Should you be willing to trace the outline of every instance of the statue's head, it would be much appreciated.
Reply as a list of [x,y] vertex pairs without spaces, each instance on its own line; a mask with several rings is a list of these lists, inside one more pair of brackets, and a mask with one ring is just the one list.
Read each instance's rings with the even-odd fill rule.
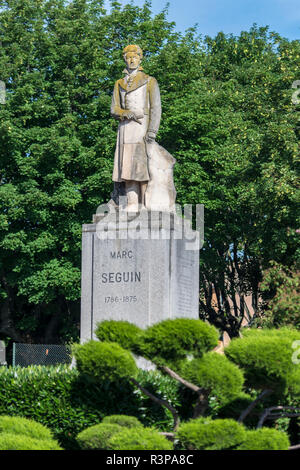
[[142,49],[137,45],[127,45],[123,50],[123,57],[125,62],[128,69],[134,69],[138,68],[141,62],[143,55]]

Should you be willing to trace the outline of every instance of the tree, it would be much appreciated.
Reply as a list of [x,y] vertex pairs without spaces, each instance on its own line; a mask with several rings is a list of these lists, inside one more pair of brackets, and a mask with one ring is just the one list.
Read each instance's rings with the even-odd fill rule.
[[[292,343],[300,338],[299,331],[291,329],[246,331],[243,338],[234,339],[225,350],[227,357],[210,351],[214,344],[215,328],[199,320],[183,319],[165,320],[149,327],[143,332],[137,330],[135,338],[130,324],[126,324],[131,340],[126,342],[130,349],[153,361],[157,368],[177,381],[185,388],[194,393],[188,400],[194,410],[192,420],[186,423],[180,424],[180,411],[173,406],[166,397],[162,399],[152,394],[136,380],[137,369],[130,352],[111,340],[116,340],[117,322],[111,321],[98,324],[97,333],[102,340],[75,346],[75,355],[79,372],[89,376],[90,380],[97,381],[107,380],[113,382],[128,381],[157,403],[168,408],[174,417],[173,433],[167,433],[170,439],[178,438],[185,449],[218,449],[251,447],[257,434],[257,446],[266,449],[272,448],[272,437],[274,437],[274,449],[288,448],[289,441],[285,433],[269,431],[262,427],[266,419],[276,419],[280,417],[300,416],[300,410],[289,406],[277,406],[279,401],[286,398],[289,393],[296,397],[300,397],[300,366],[291,360]],[[258,398],[243,410],[239,419],[210,419],[209,397],[214,397],[222,404],[235,403],[236,399],[242,396],[244,381],[247,389],[255,389],[261,392]],[[247,444],[247,433],[242,423],[255,406],[267,395],[272,396],[274,406],[263,411],[257,425],[259,432],[250,436]],[[119,433],[120,429],[106,428],[104,422],[98,437],[92,432],[93,439],[109,439],[112,434]],[[121,322],[124,334],[119,336],[120,344],[126,334],[125,323]],[[139,430],[136,427],[131,439],[135,440]],[[125,436],[130,440],[131,428]],[[118,419],[110,422],[118,423]]]
[[[114,347],[114,340],[121,346],[152,361],[160,371],[176,380],[192,393],[191,402],[194,418],[204,415],[207,411],[210,396],[216,397],[224,404],[236,398],[242,391],[244,380],[242,372],[225,357],[211,351],[218,343],[218,333],[214,327],[200,320],[180,318],[160,322],[142,330],[136,329],[129,323],[114,321],[104,321],[97,324],[96,334],[100,342],[90,342],[75,348],[75,357],[79,359],[78,365],[82,373],[86,371],[92,376],[110,379],[111,373],[121,377],[122,361],[117,357],[119,353],[117,349],[113,356],[112,363],[110,361]],[[123,371],[130,381],[158,403],[158,399],[152,396],[136,382],[134,372]],[[169,408],[174,418],[174,429],[177,429],[179,423],[178,412],[173,407]],[[162,406],[168,406],[164,399],[159,401]],[[116,335],[120,323],[122,334]],[[111,352],[106,360],[106,349]],[[101,350],[101,361],[97,352]],[[93,354],[89,348],[93,348]]]
[[[257,426],[260,428],[266,419],[277,419],[283,417],[295,417],[300,416],[300,407],[289,405],[289,398],[292,397],[299,406],[300,388],[300,368],[298,360],[293,360],[293,345],[299,343],[300,339],[300,334],[298,330],[287,328],[279,329],[251,330],[245,330],[242,338],[234,339],[225,350],[226,356],[244,370],[246,385],[259,391],[259,395],[242,413],[239,418],[240,422],[244,421],[247,416],[251,413],[259,402],[269,396],[272,406],[267,407],[262,413]],[[273,411],[278,413],[272,414]]]
[[176,157],[175,182],[178,203],[205,204],[205,244],[201,253],[200,272],[200,293],[201,319],[207,319],[232,337],[237,335],[247,312],[244,298],[250,294],[255,310],[259,308],[259,284],[263,271],[274,261],[289,266],[299,258],[297,231],[299,227],[296,195],[297,157],[299,150],[299,108],[291,102],[293,81],[298,79],[300,51],[299,41],[288,41],[264,28],[255,27],[237,37],[222,34],[202,40],[195,28],[182,35],[174,32],[165,10],[153,17],[149,1],[142,7],[111,2],[111,12],[104,11],[104,0],[0,0],[0,50],[1,80],[5,81],[7,92],[6,103],[0,109],[0,336],[18,341],[58,342],[77,338],[79,317],[81,225],[90,221],[97,206],[110,198],[116,126],[109,113],[113,85],[123,69],[121,51],[127,43],[138,43],[144,51],[144,70],[158,79],[162,95],[163,115],[158,141]]
[[300,325],[300,312],[299,297],[300,293],[299,280],[299,270],[292,266],[291,269],[273,261],[270,268],[263,272],[263,280],[260,287],[266,305],[265,309],[257,319],[255,324],[265,327],[278,327],[287,326],[294,327],[299,329]]
[[103,9],[104,1],[75,0],[71,2],[63,0],[8,0],[1,2],[0,23],[0,53],[1,79],[6,83],[7,101],[0,109],[0,214],[0,335],[18,341],[56,342],[78,337],[80,276],[81,224],[90,220],[98,205],[108,200],[112,187],[111,176],[116,124],[110,119],[110,103],[113,86],[123,67],[120,51],[125,43],[138,41],[148,54],[157,52],[171,32],[172,25],[167,22],[164,13],[152,18],[148,3],[141,9],[128,4],[123,10],[117,2],[113,2],[111,14]]
[[[233,337],[237,336],[243,320],[249,320],[245,297],[250,296],[255,311],[259,311],[260,283],[263,270],[268,268],[272,259],[287,266],[299,260],[299,244],[298,240],[299,214],[297,208],[297,164],[299,152],[299,109],[292,102],[292,84],[297,78],[300,61],[300,41],[288,41],[267,29],[254,27],[248,32],[242,32],[239,37],[229,36],[219,33],[215,38],[197,39],[192,31],[180,43],[169,45],[150,63],[159,79],[159,71],[163,69],[162,92],[164,113],[161,134],[163,145],[171,151],[178,161],[175,170],[178,203],[203,203],[205,207],[205,240],[200,259],[200,315]],[[178,67],[182,60],[186,67]]]

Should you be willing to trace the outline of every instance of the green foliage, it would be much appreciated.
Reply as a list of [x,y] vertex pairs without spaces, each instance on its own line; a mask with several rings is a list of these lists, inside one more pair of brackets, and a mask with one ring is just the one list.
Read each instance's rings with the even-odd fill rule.
[[270,268],[263,273],[264,274],[263,281],[260,286],[265,300],[268,306],[256,323],[261,326],[266,327],[277,327],[288,326],[300,329],[300,303],[299,301],[300,295],[299,271],[295,266],[294,269],[290,269],[275,262],[273,262]]
[[138,370],[134,360],[130,352],[124,349],[116,343],[107,343],[92,340],[82,345],[74,345],[74,353],[76,360],[77,367],[80,373],[88,375],[89,377],[102,382],[106,380],[110,382],[114,382],[136,376]]
[[199,418],[180,425],[176,435],[184,449],[193,450],[220,450],[233,449],[242,442],[244,441],[246,432],[243,426],[231,419],[222,419],[212,420],[208,418]]
[[292,357],[294,350],[292,346],[295,341],[300,340],[300,333],[296,330],[284,328],[278,330],[273,329],[267,330],[244,330],[244,338],[234,339],[225,350],[226,356],[244,370],[245,378],[248,385],[254,388],[261,389],[270,389],[277,393],[287,393],[291,391],[298,396],[300,392],[300,365],[293,362]]
[[117,433],[122,431],[122,427],[116,423],[104,423],[104,422],[88,428],[78,434],[77,439],[79,446],[82,450],[105,450],[109,449],[108,444],[109,439]]
[[107,393],[95,386],[87,386],[79,380],[79,374],[77,370],[61,365],[56,367],[34,366],[24,368],[20,367],[0,369],[0,414],[30,418],[48,427],[52,432],[55,438],[59,440],[64,448],[69,448],[73,446],[75,435],[84,428],[99,422],[106,413],[105,405],[111,407],[110,396],[105,398],[107,403],[103,404],[103,396]]
[[102,421],[103,424],[118,424],[119,426],[128,427],[126,428],[140,427],[143,425],[142,424],[137,418],[133,416],[121,415],[109,415],[111,416],[106,416]]
[[173,361],[179,361],[186,358],[187,355],[193,355],[196,357],[201,357],[203,353],[212,349],[218,344],[218,332],[214,327],[200,320],[181,318],[166,320],[149,327],[145,330],[144,334],[141,339],[141,345],[140,347],[142,355],[156,362],[165,362],[169,363]]
[[[170,404],[177,409],[182,410],[183,405],[187,405],[186,401],[181,392],[182,388],[179,383],[167,375],[163,374],[157,370],[147,371],[139,370],[138,381],[142,385],[150,392],[159,398],[169,401]],[[143,405],[139,412],[143,424],[149,427],[155,427],[161,430],[172,430],[174,421],[172,414],[165,408],[153,402],[150,398],[146,396],[137,388],[134,393],[137,398],[142,401]]]
[[173,444],[157,431],[151,428],[130,428],[132,429],[127,429],[120,432],[111,437],[108,442],[109,448],[113,450],[173,450]]
[[274,429],[264,428],[256,430],[246,430],[245,440],[238,446],[237,450],[288,450],[290,445],[289,440],[287,434],[281,431]]
[[[5,105],[0,104],[0,153],[1,169],[0,204],[0,299],[10,298],[9,321],[2,326],[2,334],[20,342],[18,335],[39,339],[45,335],[52,341],[65,336],[70,328],[78,323],[78,307],[80,296],[80,270],[81,224],[90,220],[98,205],[108,200],[112,187],[111,179],[116,130],[116,124],[110,117],[110,102],[114,81],[119,78],[124,66],[121,52],[125,44],[137,42],[145,49],[145,55],[156,54],[167,38],[172,36],[172,25],[166,19],[165,12],[153,17],[148,4],[140,8],[130,4],[121,9],[116,1],[108,14],[103,7],[104,1],[25,0],[20,3],[6,0],[1,3],[0,22],[0,60],[1,80],[5,81],[7,92]],[[57,314],[52,334],[48,328],[53,310]]]
[[[205,240],[200,263],[201,315],[232,336],[237,336],[243,315],[248,316],[244,301],[238,304],[235,297],[237,289],[243,299],[248,293],[258,305],[261,270],[269,267],[271,259],[288,267],[299,258],[297,188],[297,163],[299,148],[299,108],[292,103],[292,82],[299,79],[300,41],[289,41],[263,27],[254,27],[238,36],[220,34],[203,40],[195,28],[183,35],[174,32],[174,24],[167,21],[167,9],[153,16],[148,1],[141,7],[113,2],[110,11],[105,11],[103,1],[25,0],[21,2],[3,0],[0,14],[0,71],[7,88],[6,105],[0,105],[0,149],[1,173],[0,196],[0,299],[9,319],[1,324],[1,335],[19,341],[50,336],[52,341],[77,332],[80,280],[81,224],[89,221],[97,206],[109,199],[117,123],[110,119],[110,102],[114,81],[120,77],[124,66],[121,53],[125,44],[138,43],[144,50],[143,69],[157,78],[161,91],[163,114],[158,140],[177,160],[174,173],[178,204],[205,204]],[[53,312],[56,316],[55,327],[49,326]]]
[[20,417],[0,416],[0,433],[13,434],[18,434],[36,439],[51,440],[52,436],[51,431],[44,426],[32,420]]
[[[220,403],[216,400],[213,400],[212,407],[210,403],[211,414],[215,417],[222,418],[231,418],[237,420],[240,416],[243,411],[248,408],[249,405],[256,399],[249,394],[242,392],[237,397],[230,401],[224,403]],[[257,423],[257,418],[256,416],[251,424],[256,425]],[[246,422],[248,425],[248,417]]]
[[[236,302],[237,290],[243,301],[250,293],[254,305],[258,305],[261,268],[266,269],[272,259],[289,267],[295,259],[299,259],[299,222],[297,176],[297,164],[299,149],[299,107],[293,106],[291,85],[298,77],[300,50],[300,41],[288,41],[262,27],[253,26],[249,31],[244,31],[238,36],[219,34],[213,38],[206,37],[203,41],[191,33],[189,37],[184,37],[181,43],[167,44],[160,54],[151,60],[155,76],[159,78],[162,90],[163,116],[160,134],[164,146],[176,157],[177,163],[174,168],[178,203],[201,203],[205,205],[205,240],[200,259],[200,315],[233,337],[237,336],[243,317],[249,318],[245,302]],[[179,65],[183,57],[187,67],[182,69]]]
[[204,354],[201,358],[194,359],[191,361],[186,361],[180,372],[181,376],[190,382],[200,387],[210,391],[210,395],[216,397],[220,403],[226,404],[225,403],[234,399],[241,393],[244,381],[243,372],[233,363],[224,356],[214,352]]
[[31,437],[27,435],[4,433],[0,433],[0,450],[63,450],[54,440],[39,439]]
[[[154,403],[128,383],[112,384],[106,381],[99,383],[82,377],[76,369],[71,369],[67,366],[33,366],[25,368],[18,367],[12,368],[0,368],[0,415],[6,415],[29,418],[48,427],[64,449],[77,449],[76,437],[81,431],[102,421],[105,416],[120,414],[136,416],[146,426],[158,426],[161,430],[171,431],[173,419],[166,409]],[[137,379],[141,384],[158,396],[169,400],[175,406],[180,405],[178,390],[178,383],[169,377],[163,375],[157,371],[139,371]]]
[[133,324],[129,322],[125,321],[120,321],[106,320],[97,324],[97,329],[96,327],[95,333],[97,337],[100,341],[109,342],[113,342],[118,343],[122,348],[131,350],[134,352],[138,352],[138,346],[139,338],[143,332],[140,328]]

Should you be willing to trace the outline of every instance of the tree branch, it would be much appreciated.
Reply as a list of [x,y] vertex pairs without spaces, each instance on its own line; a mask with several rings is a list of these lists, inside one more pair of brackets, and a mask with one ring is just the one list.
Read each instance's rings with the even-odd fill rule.
[[169,367],[165,366],[158,366],[160,369],[164,371],[173,378],[178,381],[185,386],[193,391],[197,393],[202,390],[201,388],[191,383],[184,379],[171,369]]
[[288,450],[296,450],[300,449],[300,444],[292,446],[290,446]]
[[186,387],[198,394],[198,399],[196,404],[194,408],[193,419],[198,417],[204,415],[205,412],[208,406],[208,398],[210,391],[206,389],[197,386],[184,379],[170,368],[166,366],[158,366],[161,370],[165,371],[168,375],[176,380]]
[[154,395],[137,382],[134,378],[130,378],[130,381],[136,386],[147,396],[152,400],[158,404],[167,408],[172,414],[174,422],[173,427],[173,431],[176,431],[179,425],[179,417],[177,412],[174,407],[170,405],[167,401],[159,398]]
[[[265,420],[268,419],[277,419],[283,417],[296,417],[300,416],[300,409],[290,406],[275,406],[277,407],[272,407],[265,409],[263,413],[261,415],[258,423],[257,428],[258,429],[262,427]],[[272,413],[273,410],[278,410],[278,411],[282,410],[286,410],[295,411],[295,413],[288,413],[290,412],[273,414]]]
[[238,422],[242,423],[245,419],[251,412],[255,407],[257,403],[267,396],[268,395],[272,393],[272,390],[266,389],[242,412],[238,420]]

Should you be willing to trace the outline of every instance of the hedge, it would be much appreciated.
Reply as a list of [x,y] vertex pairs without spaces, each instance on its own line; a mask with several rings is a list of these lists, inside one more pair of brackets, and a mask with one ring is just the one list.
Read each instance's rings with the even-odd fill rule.
[[233,363],[224,356],[214,352],[203,354],[203,357],[188,361],[182,366],[180,372],[181,376],[190,382],[202,388],[209,390],[211,395],[216,397],[220,403],[224,404],[236,398],[242,391],[244,381],[243,372]]
[[139,352],[139,344],[140,338],[143,334],[143,330],[138,327],[130,322],[124,321],[105,320],[97,324],[96,328],[95,333],[97,337],[100,341],[109,342],[113,342],[117,343],[122,347],[137,353]]
[[140,346],[142,355],[152,360],[160,362],[168,362],[179,361],[186,358],[189,354],[195,357],[201,357],[206,352],[214,348],[218,343],[218,331],[212,326],[203,321],[194,319],[178,318],[179,319],[166,320],[147,328],[141,338]]
[[108,441],[108,445],[111,450],[173,450],[173,444],[157,431],[151,428],[132,428],[130,429],[125,429],[113,435]]
[[[113,384],[108,382],[96,383],[80,376],[79,372],[75,369],[71,369],[66,365],[57,366],[31,366],[26,368],[18,367],[0,368],[0,415],[27,417],[46,426],[52,431],[54,438],[58,439],[64,449],[74,449],[78,448],[76,437],[81,431],[93,425],[100,423],[105,416],[116,414],[123,414],[135,416],[146,426],[157,425],[160,429],[168,431],[172,428],[173,418],[167,410],[155,403],[130,384]],[[178,383],[172,379],[156,371],[139,371],[137,379],[144,386],[155,394],[163,398],[167,397],[176,407],[179,402]]]
[[101,423],[94,426],[89,427],[78,434],[77,439],[79,446],[82,450],[109,450],[108,442],[111,437],[125,428],[117,424],[109,423]]
[[143,426],[141,422],[135,417],[134,416],[120,415],[109,415],[111,416],[106,416],[102,421],[102,423],[109,424],[117,424],[120,426],[128,428],[138,427],[142,427]]
[[101,382],[105,381],[114,382],[124,379],[126,380],[130,377],[136,377],[138,369],[131,353],[115,343],[100,342],[98,341],[91,340],[83,345],[76,345],[72,348],[75,356],[77,368],[80,373],[87,375],[92,379],[97,380]]
[[290,443],[287,435],[283,432],[275,429],[266,428],[262,428],[257,430],[250,430],[246,431],[245,441],[238,446],[237,450],[288,450]]
[[212,420],[209,418],[199,418],[185,423],[181,424],[176,435],[182,447],[188,450],[219,450],[234,449],[245,440],[245,434],[246,432],[244,426],[231,419],[220,419]]
[[21,435],[17,434],[4,433],[0,433],[0,450],[59,450],[63,449],[58,445],[56,441],[52,440],[35,439],[28,436]]
[[300,364],[294,364],[292,361],[293,348],[292,347],[293,342],[300,339],[300,332],[296,330],[285,328],[278,330],[244,330],[242,338],[233,339],[225,351],[226,356],[244,370],[247,385],[259,389],[270,389],[279,394],[288,393],[289,391],[295,395],[300,395]]
[[0,416],[0,433],[16,434],[30,437],[35,439],[52,440],[52,433],[48,428],[41,424],[30,419],[19,417],[13,417],[3,415],[5,416]]

